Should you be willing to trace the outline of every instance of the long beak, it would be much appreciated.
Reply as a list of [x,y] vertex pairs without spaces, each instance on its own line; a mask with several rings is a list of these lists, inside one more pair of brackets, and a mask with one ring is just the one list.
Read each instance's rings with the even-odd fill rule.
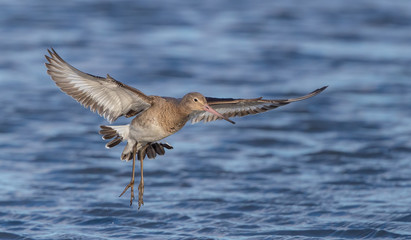
[[205,104],[203,109],[206,111],[211,113],[229,122],[233,124],[235,124],[235,122],[226,117],[219,113],[208,105],[209,104]]

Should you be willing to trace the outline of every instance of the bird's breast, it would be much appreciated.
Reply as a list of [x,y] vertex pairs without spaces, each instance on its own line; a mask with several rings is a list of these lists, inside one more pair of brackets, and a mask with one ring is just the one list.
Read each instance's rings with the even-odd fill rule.
[[132,122],[131,126],[131,130],[133,137],[138,141],[144,141],[151,142],[158,141],[166,137],[175,133],[181,129],[185,125],[188,120],[188,115],[184,113],[180,112],[176,105],[168,102],[164,102],[160,105],[155,105],[136,117]]

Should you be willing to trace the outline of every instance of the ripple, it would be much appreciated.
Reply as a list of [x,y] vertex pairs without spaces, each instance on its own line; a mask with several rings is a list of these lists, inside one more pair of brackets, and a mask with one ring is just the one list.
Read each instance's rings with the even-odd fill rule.
[[33,238],[31,238],[20,235],[8,232],[0,232],[0,238],[6,240],[18,239],[19,240],[29,240]]
[[[346,0],[343,5],[337,1],[306,1],[305,5],[292,1],[216,1],[199,1],[179,0],[102,2],[91,0],[81,5],[66,1],[46,4],[42,1],[16,1],[6,0],[0,9],[0,32],[2,57],[0,61],[0,116],[0,217],[0,239],[225,239],[410,238],[409,189],[411,185],[410,134],[411,47],[409,49],[411,6],[405,1]],[[120,199],[118,195],[131,178],[131,164],[118,161],[123,146],[106,151],[97,126],[108,122],[75,102],[56,88],[45,72],[43,56],[51,45],[70,63],[84,71],[103,76],[108,73],[117,79],[150,94],[180,97],[189,91],[199,91],[207,96],[252,98],[261,96],[274,99],[298,96],[318,87],[329,85],[328,89],[316,97],[284,106],[268,113],[236,119],[236,126],[220,121],[188,126],[166,140],[176,148],[164,156],[144,163],[145,182],[144,205],[139,211],[137,205],[129,206],[129,191]],[[127,124],[130,119],[120,118],[115,124]],[[139,178],[139,165],[135,177]]]
[[393,221],[404,222],[411,222],[411,214],[410,214],[408,215],[407,215],[393,219]]

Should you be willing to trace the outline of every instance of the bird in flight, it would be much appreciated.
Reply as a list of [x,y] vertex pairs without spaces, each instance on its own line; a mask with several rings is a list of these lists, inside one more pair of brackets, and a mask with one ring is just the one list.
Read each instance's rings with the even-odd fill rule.
[[265,112],[290,103],[307,99],[316,95],[323,91],[327,86],[318,89],[304,96],[296,98],[272,100],[260,98],[246,99],[221,98],[207,97],[197,92],[189,92],[181,98],[163,97],[145,94],[139,90],[116,80],[107,74],[105,78],[82,72],[69,64],[60,57],[52,47],[48,52],[50,56],[45,56],[48,62],[46,64],[47,72],[58,87],[85,107],[105,118],[111,123],[123,116],[127,118],[134,117],[129,124],[123,125],[100,126],[101,130],[99,132],[104,140],[113,139],[106,144],[106,148],[112,148],[125,140],[126,145],[121,155],[121,159],[126,161],[133,160],[131,180],[120,195],[120,198],[130,187],[131,191],[130,206],[133,204],[134,194],[135,166],[137,154],[140,162],[140,182],[138,188],[138,210],[143,204],[144,183],[143,172],[143,162],[145,157],[154,158],[158,155],[165,155],[165,149],[173,149],[171,145],[159,141],[179,131],[189,121],[196,123],[201,121],[208,122],[222,119],[234,124],[229,118]]

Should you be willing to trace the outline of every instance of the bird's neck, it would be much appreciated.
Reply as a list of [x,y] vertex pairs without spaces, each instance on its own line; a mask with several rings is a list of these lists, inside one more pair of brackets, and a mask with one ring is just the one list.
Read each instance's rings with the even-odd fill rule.
[[171,134],[172,134],[178,131],[186,124],[189,119],[189,114],[192,112],[187,111],[186,108],[180,107],[179,103],[172,101],[167,101],[167,103],[163,106],[167,106],[163,108],[162,108],[160,114],[159,112],[159,117],[163,123],[165,130]]

